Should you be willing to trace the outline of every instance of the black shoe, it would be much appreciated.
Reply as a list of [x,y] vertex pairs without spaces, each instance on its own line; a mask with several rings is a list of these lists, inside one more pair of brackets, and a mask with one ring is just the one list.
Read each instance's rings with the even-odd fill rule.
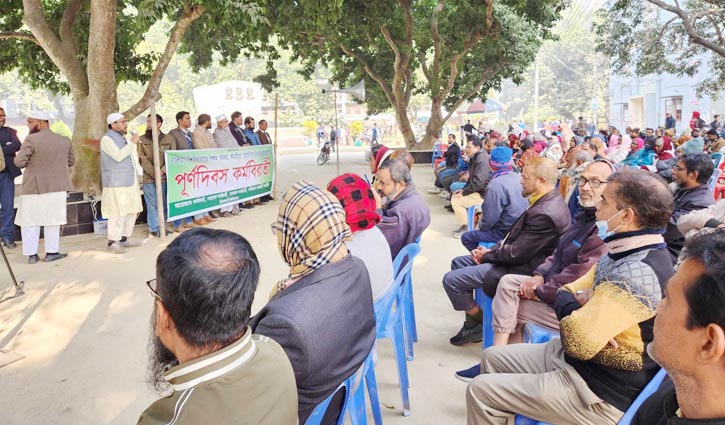
[[480,363],[467,369],[455,372],[455,377],[460,380],[464,382],[469,382],[479,375],[481,374]]
[[268,201],[273,201],[274,199],[271,195],[267,194],[269,195],[264,195],[266,196],[262,197]]
[[461,346],[465,344],[471,343],[482,342],[482,324],[477,324],[471,328],[467,327],[464,325],[459,332],[459,333],[450,339],[450,344],[457,346]]
[[259,202],[263,204],[265,204],[270,201],[265,198],[267,197],[261,197],[257,199],[260,201]]
[[38,255],[36,254],[29,256],[29,261],[28,259],[29,264],[35,264],[40,260]]
[[454,212],[452,205],[448,205],[444,206],[445,209],[450,212]]
[[244,209],[252,209],[253,207],[253,205],[243,205],[245,204],[239,206],[241,207],[239,208]]
[[6,247],[10,249],[16,248],[17,246],[15,242],[13,240],[4,238],[2,240],[2,244]]
[[64,253],[52,253],[50,254],[46,254],[45,258],[44,259],[45,262],[50,262],[62,259],[67,257],[68,254]]
[[221,214],[216,212],[217,211],[210,211],[209,214],[212,218],[218,218],[222,215]]
[[[161,235],[160,236],[160,231],[150,231],[149,233],[151,236],[159,238]],[[168,234],[168,231],[167,232]]]

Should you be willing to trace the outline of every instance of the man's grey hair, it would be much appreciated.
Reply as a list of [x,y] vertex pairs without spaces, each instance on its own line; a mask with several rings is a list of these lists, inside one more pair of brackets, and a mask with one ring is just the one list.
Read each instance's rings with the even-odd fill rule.
[[587,162],[591,162],[593,159],[594,154],[590,151],[586,151],[580,150],[574,155],[574,160],[577,162],[581,161],[583,163]]
[[398,159],[387,159],[380,165],[379,169],[385,169],[389,170],[392,179],[394,183],[404,182],[406,185],[412,181],[411,177],[410,170],[405,162]]

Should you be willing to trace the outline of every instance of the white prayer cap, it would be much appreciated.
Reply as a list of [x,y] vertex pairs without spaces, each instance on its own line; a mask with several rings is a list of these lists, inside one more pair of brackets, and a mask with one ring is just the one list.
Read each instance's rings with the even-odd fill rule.
[[35,111],[31,111],[28,115],[28,118],[40,120],[49,121],[51,120],[51,117],[49,113],[44,111],[34,110]]
[[120,113],[116,112],[114,113],[112,113],[107,116],[107,124],[111,124],[120,120],[124,118],[124,115]]
[[228,120],[227,119],[226,115],[222,114],[220,115],[215,116],[216,122],[219,122],[224,120]]

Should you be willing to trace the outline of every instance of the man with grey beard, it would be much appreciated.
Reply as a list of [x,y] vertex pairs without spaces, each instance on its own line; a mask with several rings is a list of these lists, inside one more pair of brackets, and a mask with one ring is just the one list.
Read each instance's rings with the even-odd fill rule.
[[253,334],[248,325],[254,295],[260,272],[259,264],[254,251],[245,238],[225,230],[197,228],[180,235],[157,257],[156,278],[146,282],[155,301],[149,345],[149,385],[164,397],[151,404],[140,416],[137,424],[144,425],[173,423],[177,425],[188,424],[297,424],[297,390],[293,370],[284,350],[273,339]]

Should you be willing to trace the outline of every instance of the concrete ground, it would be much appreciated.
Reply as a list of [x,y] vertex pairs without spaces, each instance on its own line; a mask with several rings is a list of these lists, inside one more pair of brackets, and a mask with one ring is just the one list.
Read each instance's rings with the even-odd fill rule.
[[[165,247],[158,238],[121,256],[106,253],[104,239],[92,234],[62,238],[61,249],[70,256],[61,261],[28,265],[19,248],[7,251],[16,276],[25,282],[26,295],[0,304],[0,350],[21,354],[25,358],[0,369],[0,423],[7,425],[46,424],[134,424],[139,414],[157,397],[145,385],[146,351],[153,302],[144,281],[154,277],[155,257]],[[471,366],[480,359],[480,344],[460,348],[450,345],[448,340],[460,327],[463,315],[453,311],[441,285],[442,275],[448,270],[451,257],[465,254],[465,249],[450,235],[455,226],[452,215],[443,209],[444,201],[437,196],[428,194],[433,178],[430,164],[414,166],[413,175],[422,196],[430,203],[432,222],[422,239],[422,253],[416,261],[413,274],[419,341],[415,346],[415,360],[408,363],[410,380],[411,417],[403,418],[392,346],[388,340],[379,341],[379,358],[376,370],[384,421],[389,424],[459,424],[465,422],[465,384],[453,378],[454,371]],[[235,217],[220,220],[211,227],[230,229],[245,236],[255,249],[263,269],[253,308],[254,313],[263,306],[274,282],[286,275],[286,268],[279,255],[268,225],[276,218],[278,202],[271,202]],[[281,155],[278,170],[278,197],[297,179],[306,179],[323,187],[335,176],[335,161],[317,167],[314,153]],[[341,154],[341,172],[370,173],[362,151]],[[12,295],[12,284],[4,266],[0,263],[0,299]],[[143,237],[147,234],[145,226],[136,226],[135,237]]]

